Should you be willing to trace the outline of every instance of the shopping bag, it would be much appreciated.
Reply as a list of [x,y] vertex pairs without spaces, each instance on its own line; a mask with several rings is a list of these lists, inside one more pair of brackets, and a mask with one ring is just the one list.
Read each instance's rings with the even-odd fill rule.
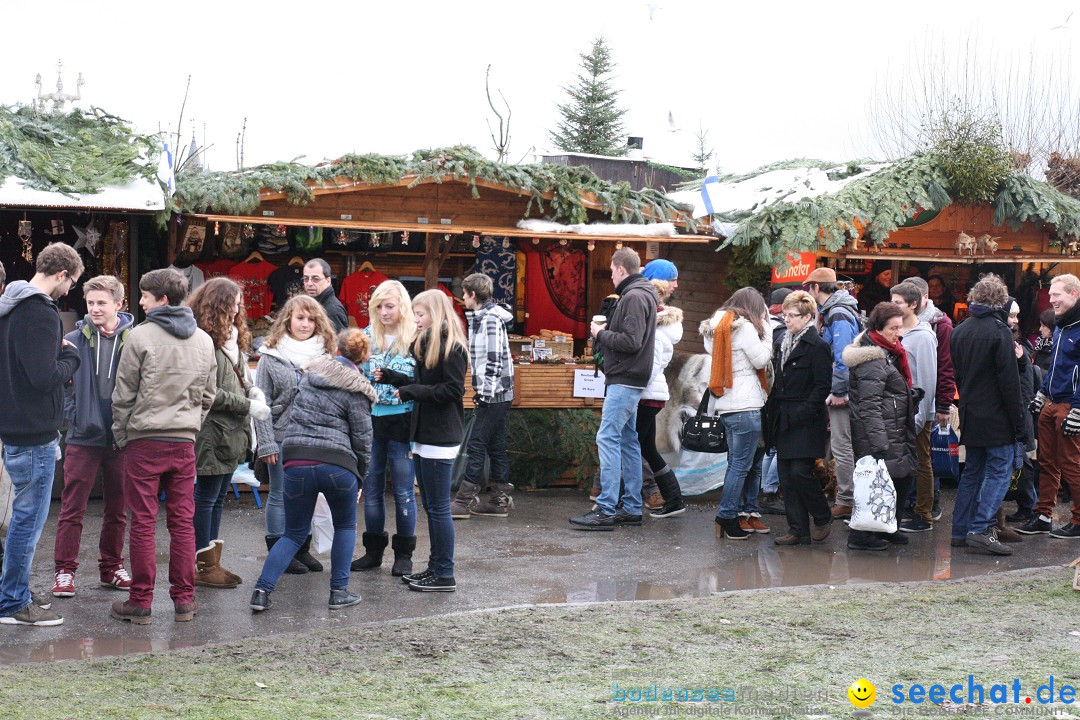
[[857,461],[853,477],[854,491],[854,504],[849,525],[850,530],[892,533],[897,532],[896,511],[896,492],[884,460],[876,460],[870,456],[864,456]]
[[[477,411],[473,410],[467,414],[465,419],[463,440],[459,448],[458,454],[454,460],[451,472],[451,490],[456,492],[464,476],[468,462],[468,445],[476,420]],[[490,476],[490,457],[486,457],[483,472],[483,477],[479,479],[482,486],[486,484],[485,479]]]
[[931,432],[931,450],[933,473],[937,478],[958,479],[960,475],[959,464],[959,437],[951,425],[942,426],[935,424]]
[[334,535],[334,526],[331,512],[324,495],[320,492],[317,498],[313,515],[311,528],[312,534],[312,548],[316,552],[322,554],[329,552],[332,546]]

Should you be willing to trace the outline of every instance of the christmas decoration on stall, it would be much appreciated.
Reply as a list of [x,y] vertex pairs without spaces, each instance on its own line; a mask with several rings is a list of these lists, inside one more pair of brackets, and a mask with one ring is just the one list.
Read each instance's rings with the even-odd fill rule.
[[21,257],[28,263],[33,263],[33,254],[31,242],[32,234],[32,223],[28,220],[24,213],[24,219],[19,221],[18,226],[18,236],[21,240],[22,246]]
[[480,235],[474,234],[472,238],[471,244],[474,249],[480,248]]
[[74,246],[76,250],[81,249],[85,247],[91,256],[97,257],[98,247],[101,241],[101,232],[97,228],[95,224],[95,219],[92,215],[89,223],[84,227],[73,226],[78,239]]
[[101,259],[102,271],[113,275],[119,279],[126,288],[130,280],[129,256],[128,252],[130,233],[129,224],[125,221],[114,220],[109,222],[104,238]]
[[408,246],[409,244],[410,234],[407,230],[402,232],[402,246]]
[[45,231],[52,236],[65,235],[65,230],[64,221],[59,219],[53,219],[50,222],[49,228]]

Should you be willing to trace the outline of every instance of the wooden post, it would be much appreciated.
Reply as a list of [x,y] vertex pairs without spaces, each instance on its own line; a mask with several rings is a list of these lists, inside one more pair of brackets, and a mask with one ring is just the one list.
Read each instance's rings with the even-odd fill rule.
[[426,233],[426,243],[424,267],[425,279],[425,290],[435,288],[438,284],[438,280],[441,269],[449,257],[453,244],[453,235],[447,234]]

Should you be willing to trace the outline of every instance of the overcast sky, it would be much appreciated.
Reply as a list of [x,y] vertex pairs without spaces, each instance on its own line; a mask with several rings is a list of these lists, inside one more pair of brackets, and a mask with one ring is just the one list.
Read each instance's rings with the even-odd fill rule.
[[472,144],[491,156],[483,73],[491,63],[493,88],[502,89],[512,109],[510,160],[553,151],[547,131],[555,125],[563,86],[572,82],[579,56],[599,33],[607,37],[617,65],[615,83],[622,89],[628,134],[645,136],[645,154],[665,162],[688,162],[700,122],[724,170],[745,170],[767,162],[799,157],[845,160],[872,152],[865,125],[871,91],[887,72],[895,75],[929,39],[950,44],[976,38],[983,54],[1020,58],[1036,51],[1080,80],[1079,58],[1068,52],[1080,27],[1079,2],[1031,0],[1006,7],[986,2],[779,2],[736,0],[599,0],[390,2],[189,2],[185,3],[61,2],[6,3],[0,55],[0,104],[26,103],[34,96],[34,75],[41,72],[46,92],[55,89],[57,59],[63,60],[65,91],[74,92],[77,73],[84,74],[83,100],[133,121],[141,131],[175,128],[187,75],[193,78],[181,134],[190,143],[193,119],[200,144],[205,132],[211,169],[235,169],[235,139],[246,116],[245,165],[303,157],[311,163],[350,152],[401,153],[424,147]]

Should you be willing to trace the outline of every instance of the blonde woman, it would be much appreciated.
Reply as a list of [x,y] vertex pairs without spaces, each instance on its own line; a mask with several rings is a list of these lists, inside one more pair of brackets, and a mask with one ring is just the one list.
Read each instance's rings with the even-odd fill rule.
[[416,333],[416,324],[407,290],[399,281],[387,280],[376,288],[369,302],[370,325],[362,330],[371,346],[371,359],[360,368],[374,384],[378,399],[372,408],[373,438],[370,462],[363,492],[365,529],[361,538],[366,553],[351,563],[353,572],[380,567],[388,539],[385,529],[385,491],[387,466],[390,473],[396,510],[395,534],[391,543],[395,557],[391,575],[404,576],[412,573],[412,554],[415,548],[416,507],[413,464],[409,457],[409,442],[414,402],[400,400],[392,385],[377,382],[375,372],[389,369],[411,379],[415,377],[416,362],[410,348]]
[[[256,372],[255,384],[264,394],[271,409],[271,419],[256,423],[257,447],[256,454],[268,467],[270,490],[265,513],[266,545],[268,552],[285,532],[284,473],[281,452],[290,407],[297,393],[299,380],[305,368],[315,359],[332,354],[338,345],[331,321],[318,301],[306,295],[297,295],[288,300],[275,320],[259,352],[260,356]],[[310,535],[285,570],[290,575],[323,570],[321,563],[310,554]]]
[[463,396],[468,354],[466,338],[450,301],[441,290],[422,291],[411,303],[418,330],[411,349],[416,360],[416,379],[390,369],[377,370],[373,374],[378,382],[388,383],[397,388],[395,395],[403,402],[414,401],[409,439],[412,443],[413,463],[427,517],[431,550],[427,570],[402,577],[411,590],[423,592],[453,592],[456,588],[454,573],[454,528],[450,510],[452,465],[464,436]]

